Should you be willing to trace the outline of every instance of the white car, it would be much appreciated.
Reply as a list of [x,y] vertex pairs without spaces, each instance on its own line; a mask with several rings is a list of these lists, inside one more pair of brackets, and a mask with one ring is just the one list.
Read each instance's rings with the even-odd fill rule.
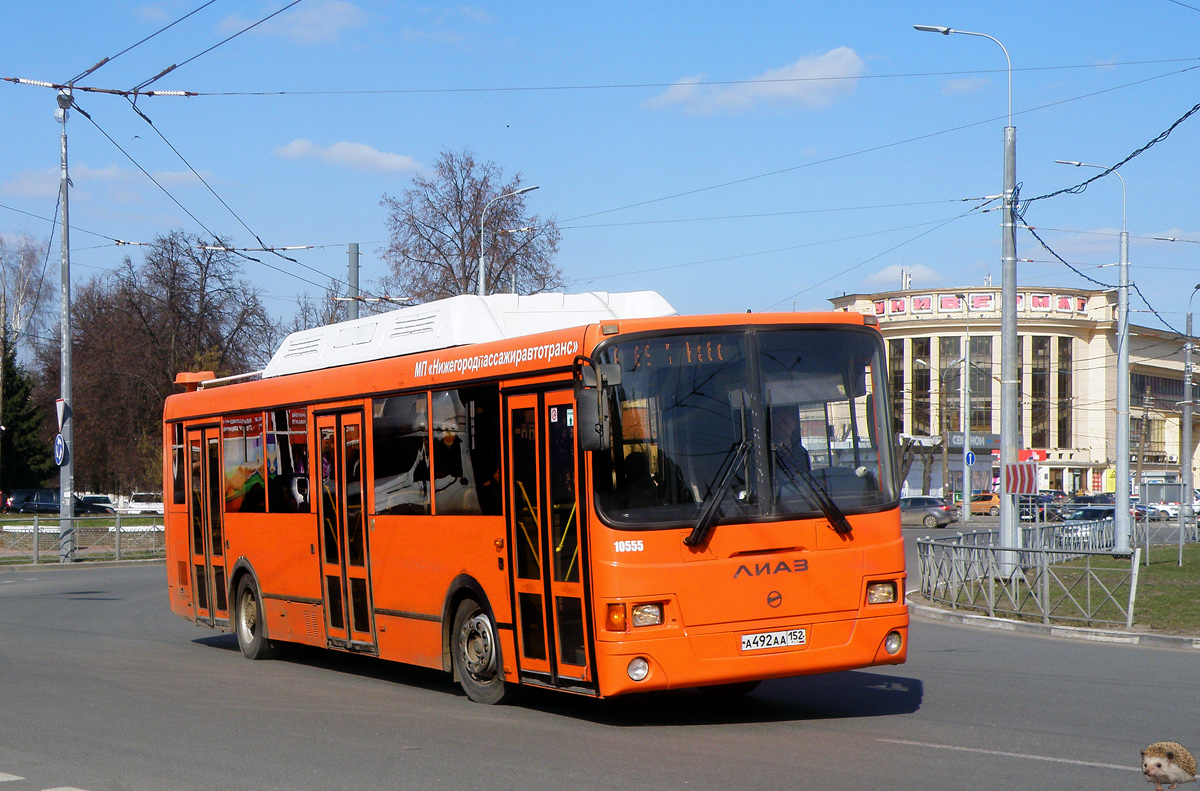
[[160,515],[164,512],[161,493],[152,492],[135,492],[128,498],[122,511],[127,514],[155,514]]

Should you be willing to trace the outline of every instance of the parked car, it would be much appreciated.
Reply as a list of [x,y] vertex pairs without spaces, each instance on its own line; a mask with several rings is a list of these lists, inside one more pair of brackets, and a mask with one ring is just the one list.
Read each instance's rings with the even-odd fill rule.
[[1039,491],[1039,494],[1047,496],[1051,498],[1054,503],[1064,503],[1070,499],[1069,495],[1064,490],[1050,489],[1044,489]]
[[96,505],[104,506],[110,508],[115,512],[115,506],[108,495],[94,494],[86,494],[79,497],[86,503],[90,503]]
[[[25,513],[60,514],[60,489],[18,489],[7,501],[5,510],[10,512]],[[73,496],[73,516],[108,514],[114,514],[116,510],[109,506],[86,502],[78,496]]]
[[129,514],[163,514],[162,493],[152,492],[133,492],[126,502],[123,512]]
[[1100,493],[1102,494],[1082,495],[1076,495],[1069,500],[1068,506],[1077,508],[1092,505],[1115,505],[1115,493]]
[[972,494],[970,506],[972,515],[998,515],[1000,511],[1000,505],[1001,499],[1000,495],[993,493]]
[[1037,495],[1021,495],[1018,500],[1018,516],[1021,521],[1034,521],[1047,522],[1058,521],[1062,519],[1061,509],[1050,494],[1039,494]]
[[1059,546],[1086,549],[1099,549],[1103,543],[1111,544],[1111,523],[1114,519],[1114,506],[1101,504],[1092,504],[1064,511],[1064,521],[1055,528],[1056,541]]
[[941,528],[958,520],[957,510],[955,506],[940,498],[929,496],[913,496],[900,499],[901,525],[922,525],[930,529]]

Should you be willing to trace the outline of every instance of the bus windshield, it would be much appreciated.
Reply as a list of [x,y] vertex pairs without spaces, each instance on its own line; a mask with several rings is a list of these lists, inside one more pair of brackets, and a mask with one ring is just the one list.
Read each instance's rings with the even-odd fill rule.
[[614,388],[612,450],[595,454],[596,504],[604,519],[613,526],[635,528],[674,527],[712,519],[714,523],[819,516],[877,510],[893,505],[896,496],[881,344],[872,331],[847,327],[716,331],[615,340],[596,353],[598,361],[621,366],[621,384]]

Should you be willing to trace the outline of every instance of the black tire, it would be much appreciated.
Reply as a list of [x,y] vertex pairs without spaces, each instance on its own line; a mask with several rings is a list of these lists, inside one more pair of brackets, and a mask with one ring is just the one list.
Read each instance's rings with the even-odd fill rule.
[[738,682],[701,687],[699,689],[700,693],[713,700],[735,700],[751,693],[757,689],[761,682],[756,680],[753,681]]
[[450,647],[454,674],[469,699],[477,703],[492,705],[511,701],[515,690],[506,684],[503,673],[503,665],[495,623],[488,613],[474,600],[468,598],[460,602],[454,618],[450,635]]
[[275,655],[276,650],[268,638],[266,620],[257,588],[251,576],[247,574],[240,580],[234,601],[233,624],[239,647],[245,657],[252,660],[268,659]]
[[1000,512],[999,506],[992,506],[989,510],[989,514],[992,516],[997,516]]
[[934,529],[939,527],[938,518],[931,514],[927,514],[923,520],[924,527],[928,529]]

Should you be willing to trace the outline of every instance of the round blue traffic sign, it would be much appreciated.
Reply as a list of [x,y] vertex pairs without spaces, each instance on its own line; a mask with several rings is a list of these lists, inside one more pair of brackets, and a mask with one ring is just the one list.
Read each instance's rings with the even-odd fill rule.
[[61,433],[56,435],[54,442],[54,461],[57,466],[61,466],[65,463],[67,455],[67,448],[65,440]]
[[967,466],[973,466],[976,460],[976,456],[973,451],[967,451],[966,458],[966,462]]

